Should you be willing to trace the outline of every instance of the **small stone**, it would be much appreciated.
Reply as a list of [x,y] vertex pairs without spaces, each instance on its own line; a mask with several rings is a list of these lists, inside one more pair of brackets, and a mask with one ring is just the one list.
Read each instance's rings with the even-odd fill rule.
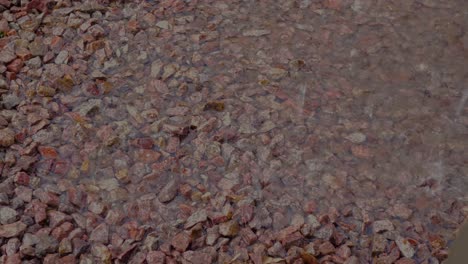
[[3,106],[7,109],[11,109],[15,107],[20,104],[21,100],[22,99],[14,94],[5,94],[2,96],[2,100]]
[[198,223],[199,223],[203,222],[207,220],[207,211],[204,209],[200,209],[202,210],[199,210],[193,214],[188,218],[186,223],[185,225],[185,229],[186,229],[190,228]]
[[37,89],[37,94],[41,96],[48,97],[52,97],[56,94],[56,90],[50,87],[41,85]]
[[373,223],[373,231],[374,233],[378,233],[386,231],[390,231],[394,230],[394,227],[391,221],[387,220],[378,220]]
[[68,58],[69,54],[68,51],[64,50],[60,51],[56,58],[54,62],[56,63],[54,64],[66,64],[68,62]]
[[43,158],[52,159],[56,158],[58,155],[58,154],[55,148],[46,146],[39,146],[38,149]]
[[178,189],[177,182],[178,181],[172,180],[161,190],[161,191],[158,196],[160,202],[166,203],[169,202],[174,199],[177,194]]
[[360,263],[358,258],[355,256],[351,256],[351,257],[347,259],[344,263],[345,264],[358,264]]
[[358,132],[355,132],[345,137],[348,140],[354,143],[358,143],[356,144],[362,143],[366,140],[366,136],[362,133]]
[[14,209],[7,207],[0,207],[0,224],[8,224],[13,223],[16,219],[18,215],[18,213]]
[[214,227],[210,228],[207,229],[206,244],[210,246],[214,245],[217,239],[220,237],[219,232],[219,226],[212,226]]
[[14,144],[15,140],[15,134],[13,130],[9,128],[5,128],[0,130],[0,146],[3,147],[8,147]]
[[174,248],[180,252],[185,252],[188,247],[191,241],[190,235],[185,232],[181,232],[172,238],[171,244]]
[[210,110],[214,110],[220,112],[224,110],[225,109],[225,105],[224,102],[212,101],[214,102],[209,102],[205,105],[203,110],[206,111]]
[[283,246],[280,242],[276,242],[267,250],[268,255],[275,257],[282,257],[286,256],[286,251]]
[[219,233],[224,236],[231,237],[233,237],[237,235],[239,231],[239,225],[236,221],[233,220],[219,224]]
[[[91,248],[91,254],[99,260],[101,260],[97,263],[111,263],[112,254],[108,247],[102,244],[93,244]],[[90,263],[94,263],[92,262],[87,262]]]
[[243,32],[243,36],[253,37],[257,37],[270,34],[271,32],[270,30],[260,29],[250,29],[252,30],[247,30]]
[[164,263],[165,259],[165,254],[161,251],[151,251],[147,253],[146,259],[147,263]]
[[414,256],[415,252],[415,250],[411,244],[408,240],[401,237],[398,237],[395,242],[403,255],[404,256],[407,258],[411,258]]
[[385,251],[387,243],[387,239],[382,235],[374,235],[372,242],[372,252],[375,254],[379,254]]
[[[402,258],[393,263],[398,264],[415,264],[416,262],[416,261],[410,258]],[[436,263],[437,263],[439,262],[434,262]],[[433,262],[429,262],[432,263],[433,263]]]
[[67,254],[72,253],[73,250],[71,241],[69,240],[71,239],[64,238],[59,244],[59,254],[63,255]]
[[319,252],[324,255],[327,255],[335,252],[335,248],[333,244],[331,242],[327,241],[323,243],[319,246]]
[[9,71],[14,73],[18,73],[24,65],[24,63],[22,59],[18,58],[8,64],[7,69]]
[[26,62],[26,66],[27,66],[32,69],[37,69],[41,67],[42,63],[41,58],[37,57],[33,57],[35,58],[30,59],[27,61]]
[[109,228],[107,224],[106,223],[102,223],[96,227],[91,233],[89,240],[95,242],[106,244],[108,243],[109,239]]
[[160,21],[156,23],[156,26],[162,29],[170,29],[170,25],[168,21],[166,20],[162,20],[164,21]]
[[160,73],[163,66],[163,65],[162,61],[158,60],[154,61],[153,61],[151,65],[151,69],[150,76],[153,77],[158,77]]
[[257,239],[257,235],[249,228],[244,228],[240,230],[240,235],[245,243],[248,245],[252,245]]
[[350,257],[351,255],[351,250],[347,245],[343,245],[341,246],[337,249],[336,254],[343,259],[346,259]]
[[14,60],[16,57],[15,53],[12,51],[8,49],[2,49],[4,50],[0,51],[0,63],[7,64]]
[[35,40],[34,41],[30,43],[28,47],[30,51],[32,56],[44,56],[47,51],[47,47],[43,42],[43,40],[39,38],[35,38]]
[[9,238],[18,236],[20,234],[26,229],[27,225],[20,221],[15,222],[10,224],[1,225],[0,228],[0,238]]
[[409,207],[404,204],[398,203],[400,204],[396,204],[389,210],[391,214],[392,214],[403,219],[407,219],[411,216],[413,212]]
[[212,263],[212,256],[209,254],[199,251],[187,251],[183,253],[183,258],[193,264],[203,264]]
[[53,210],[52,210],[47,213],[49,217],[49,226],[53,228],[54,227],[56,227],[63,223],[70,218],[69,217],[69,216],[59,211]]
[[172,76],[178,69],[178,65],[173,63],[166,65],[163,70],[162,79],[165,80]]

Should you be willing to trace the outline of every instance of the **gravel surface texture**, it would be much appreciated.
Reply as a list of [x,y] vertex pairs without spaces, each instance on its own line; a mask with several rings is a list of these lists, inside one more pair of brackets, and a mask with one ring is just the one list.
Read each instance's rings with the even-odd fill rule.
[[175,0],[148,1],[0,0],[0,264],[87,263],[231,263],[358,264],[362,263],[439,264],[447,258],[449,246],[468,214],[468,6],[465,0]]

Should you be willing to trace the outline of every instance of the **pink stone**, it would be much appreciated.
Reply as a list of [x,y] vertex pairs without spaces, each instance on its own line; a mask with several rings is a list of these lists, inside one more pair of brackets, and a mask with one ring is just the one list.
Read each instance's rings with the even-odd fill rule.
[[15,183],[19,184],[20,185],[28,186],[30,181],[30,178],[28,174],[24,172],[18,172],[15,176]]
[[7,70],[14,73],[18,73],[24,65],[23,61],[19,58],[18,58],[14,60],[9,64],[8,63]]
[[160,264],[164,264],[165,262],[165,255],[163,252],[159,251],[149,251],[146,257],[146,261],[149,263]]
[[171,239],[171,244],[174,248],[180,252],[184,252],[188,247],[191,241],[191,239],[189,235],[185,232],[180,232],[180,233],[173,237],[172,241]]

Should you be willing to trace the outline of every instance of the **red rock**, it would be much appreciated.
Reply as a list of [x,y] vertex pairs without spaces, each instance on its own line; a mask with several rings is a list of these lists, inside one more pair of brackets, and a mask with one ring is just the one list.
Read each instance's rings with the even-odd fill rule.
[[246,228],[241,229],[240,234],[240,235],[245,243],[248,245],[250,245],[254,243],[257,239],[257,237],[255,233],[249,228],[248,227]]
[[63,40],[60,36],[56,36],[52,37],[50,44],[51,49],[54,50],[58,50],[56,51],[60,50],[63,45],[64,41]]
[[189,246],[191,239],[189,235],[185,232],[181,232],[179,233],[171,239],[171,244],[177,251],[182,252],[186,251]]
[[71,188],[67,190],[68,197],[68,201],[73,204],[81,208],[82,207],[85,205],[86,201],[86,193],[80,190],[78,190],[75,188]]
[[254,206],[250,205],[243,205],[238,208],[238,213],[240,216],[240,224],[245,224],[249,222],[253,219],[254,213]]
[[9,8],[10,7],[12,2],[10,1],[12,0],[0,0],[0,5],[2,5],[6,7],[7,8]]
[[18,172],[15,176],[15,183],[19,184],[20,185],[28,186],[30,181],[30,177],[27,173],[23,172]]
[[49,220],[49,226],[53,228],[65,222],[65,221],[69,219],[69,216],[59,211],[53,210],[52,210],[48,212]]
[[140,138],[136,140],[137,145],[141,148],[146,149],[152,149],[154,145],[154,140],[151,138]]
[[69,222],[64,222],[63,224],[55,228],[51,231],[51,235],[59,241],[60,241],[65,238],[69,235],[73,228],[73,224]]
[[137,241],[142,239],[145,230],[143,228],[139,227],[138,223],[134,221],[130,221],[123,225],[123,226],[127,231],[128,238],[130,238]]
[[327,8],[336,10],[340,10],[342,6],[342,1],[344,0],[325,0],[324,2],[324,6]]
[[62,175],[66,175],[69,169],[69,165],[68,162],[64,161],[56,161],[54,167],[53,171],[55,174]]
[[12,255],[6,256],[6,261],[5,259],[4,264],[20,264],[21,262],[21,257],[20,253],[17,253]]
[[166,149],[167,152],[171,153],[175,153],[177,150],[180,144],[180,140],[179,137],[170,137],[167,144]]
[[163,189],[159,192],[158,197],[159,201],[163,203],[165,203],[169,202],[175,198],[177,194],[178,188],[178,182],[175,180],[170,180]]
[[303,235],[299,232],[296,232],[289,234],[284,237],[285,238],[280,241],[284,246],[288,246],[302,239],[303,237]]
[[303,209],[304,211],[305,212],[310,214],[315,212],[317,208],[317,205],[315,201],[309,201],[305,202]]
[[25,209],[25,214],[32,216],[33,216],[36,223],[40,223],[46,219],[47,218],[46,211],[47,205],[43,203],[36,199],[35,199],[30,203],[29,203]]
[[414,264],[416,263],[415,260],[408,258],[402,258],[393,263],[398,264]]
[[359,145],[355,145],[351,147],[352,154],[357,157],[362,158],[368,158],[372,157],[372,153],[370,149],[364,146]]
[[127,26],[130,32],[137,32],[139,30],[140,26],[137,20],[130,20],[127,24]]
[[77,260],[76,260],[74,255],[70,254],[70,255],[65,256],[59,259],[58,263],[65,264],[73,264],[77,263]]
[[146,253],[142,252],[139,252],[132,256],[128,263],[131,264],[141,264],[145,262],[146,257]]
[[0,225],[0,238],[8,238],[15,237],[19,235],[26,229],[27,225],[20,221],[18,221],[10,224]]
[[43,262],[43,264],[53,264],[58,263],[59,259],[59,255],[57,254],[48,254],[44,257]]
[[96,227],[91,233],[89,240],[95,242],[106,244],[109,242],[109,228],[107,224],[106,223],[102,223]]
[[56,194],[49,192],[47,192],[42,189],[38,189],[33,192],[34,196],[35,196],[41,200],[41,202],[46,203],[44,204],[50,205],[56,207],[59,205],[59,198]]
[[6,74],[7,79],[11,81],[11,80],[15,80],[16,78],[16,74],[15,72],[7,71]]
[[211,255],[207,254],[203,252],[197,251],[187,251],[183,253],[183,258],[193,264],[203,264],[212,263],[212,259]]
[[12,62],[8,64],[7,69],[9,71],[14,73],[18,73],[24,65],[23,60],[22,60],[19,58],[16,59],[12,61]]
[[335,252],[335,248],[332,243],[331,243],[328,241],[326,241],[319,246],[319,250],[321,254],[326,255],[330,254]]
[[47,7],[47,5],[48,1],[40,0],[32,0],[32,1],[28,3],[26,7],[26,11],[30,11],[31,10],[36,9],[41,12],[46,13],[50,13],[50,12]]
[[160,264],[164,264],[165,262],[165,255],[163,252],[159,251],[149,251],[146,257],[146,261],[149,263]]
[[349,258],[351,255],[351,250],[348,246],[344,245],[343,245],[339,247],[336,252],[337,255],[342,258],[345,259]]
[[15,52],[18,57],[19,58],[23,61],[29,60],[32,56],[30,51],[28,49],[24,48],[17,48]]
[[135,152],[135,159],[137,162],[152,163],[156,162],[160,157],[161,155],[159,152],[147,149],[140,149]]
[[179,191],[183,196],[187,198],[190,197],[192,188],[191,187],[191,186],[187,184],[183,184],[179,186]]
[[58,155],[58,154],[55,148],[51,147],[43,146],[38,147],[38,149],[42,157],[43,157],[47,159],[55,159]]
[[98,87],[95,83],[91,82],[90,82],[83,85],[86,92],[94,96],[96,96],[100,95],[100,91]]

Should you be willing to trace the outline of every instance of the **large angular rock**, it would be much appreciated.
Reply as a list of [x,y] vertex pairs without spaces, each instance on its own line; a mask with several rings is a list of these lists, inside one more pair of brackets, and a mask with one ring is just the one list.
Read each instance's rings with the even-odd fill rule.
[[95,242],[104,243],[102,244],[107,244],[109,240],[109,228],[107,224],[105,223],[101,223],[103,224],[98,225],[91,233],[89,240]]
[[13,209],[9,207],[0,207],[0,224],[9,224],[15,221],[18,214],[17,214],[16,210]]
[[9,238],[18,236],[20,234],[26,229],[27,225],[20,221],[17,221],[17,222],[0,226],[0,238]]
[[13,130],[9,128],[5,128],[0,130],[0,146],[3,147],[8,147],[14,144],[15,140],[15,134]]
[[161,191],[158,196],[160,202],[166,203],[171,201],[177,195],[178,187],[177,181],[173,180],[171,180]]

